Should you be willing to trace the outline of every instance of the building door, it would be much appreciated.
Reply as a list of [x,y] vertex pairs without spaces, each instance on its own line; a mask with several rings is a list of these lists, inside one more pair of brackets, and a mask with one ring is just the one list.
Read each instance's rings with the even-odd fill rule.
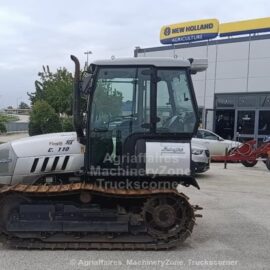
[[235,118],[235,110],[233,109],[224,109],[220,110],[216,110],[215,121],[215,132],[220,136],[225,139],[227,139],[232,140],[234,136]]
[[255,110],[237,110],[236,117],[236,122],[235,131],[236,129],[235,135],[235,139],[244,142],[248,140],[255,139],[257,139],[257,132],[254,132],[258,130],[257,127],[258,112]]

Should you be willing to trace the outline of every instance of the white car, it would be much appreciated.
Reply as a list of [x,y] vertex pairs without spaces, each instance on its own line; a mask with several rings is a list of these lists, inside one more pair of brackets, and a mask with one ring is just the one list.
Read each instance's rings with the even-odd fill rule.
[[192,150],[192,161],[194,165],[195,171],[195,173],[202,173],[210,169],[210,157],[209,150],[205,147],[201,145],[198,145],[193,142],[192,142],[191,146]]
[[192,138],[192,142],[193,142],[197,144],[202,145],[208,148],[210,152],[210,156],[220,156],[218,155],[224,156],[227,148],[229,152],[230,151],[243,144],[241,143],[236,141],[228,140],[223,139],[223,138],[211,131],[203,129],[199,129],[196,135]]

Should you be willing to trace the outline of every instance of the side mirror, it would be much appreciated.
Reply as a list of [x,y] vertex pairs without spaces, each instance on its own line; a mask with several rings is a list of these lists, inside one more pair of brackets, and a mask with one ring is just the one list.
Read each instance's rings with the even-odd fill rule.
[[223,141],[225,140],[221,137],[218,137],[218,141]]

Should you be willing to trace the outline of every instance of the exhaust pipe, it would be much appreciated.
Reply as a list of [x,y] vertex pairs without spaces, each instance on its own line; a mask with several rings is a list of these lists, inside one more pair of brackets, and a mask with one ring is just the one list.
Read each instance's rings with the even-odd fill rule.
[[84,143],[84,135],[82,122],[81,107],[81,100],[80,81],[80,64],[78,58],[73,55],[71,55],[71,60],[74,62],[75,66],[74,82],[73,97],[73,125],[75,130],[77,134],[78,141],[81,143]]

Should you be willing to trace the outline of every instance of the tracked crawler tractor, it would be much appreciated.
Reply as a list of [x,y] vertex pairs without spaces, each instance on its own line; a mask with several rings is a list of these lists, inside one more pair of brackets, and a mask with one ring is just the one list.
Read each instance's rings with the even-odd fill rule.
[[[141,58],[119,59],[93,62],[81,78],[79,62],[76,57],[70,56],[75,63],[75,75],[73,105],[74,127],[76,132],[40,135],[0,145],[0,227],[2,238],[5,244],[15,248],[63,249],[166,249],[175,247],[184,241],[192,232],[198,207],[192,206],[184,194],[177,191],[177,185],[199,187],[193,175],[194,168],[191,159],[191,139],[198,127],[198,110],[190,74],[205,70],[208,64],[201,60],[180,60],[168,58]],[[82,113],[81,107],[82,94],[88,100],[87,112]]]

